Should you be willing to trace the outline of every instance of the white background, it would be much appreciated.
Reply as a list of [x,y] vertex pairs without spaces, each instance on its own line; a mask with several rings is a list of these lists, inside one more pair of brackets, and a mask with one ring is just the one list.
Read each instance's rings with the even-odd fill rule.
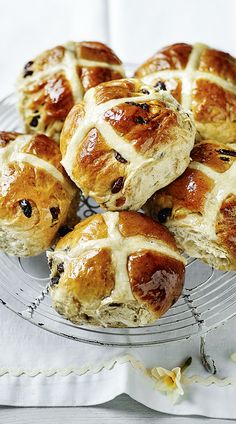
[[236,19],[236,0],[230,0],[37,0],[0,0],[0,98],[13,90],[15,80],[21,68],[25,63],[43,50],[68,40],[97,40],[109,43],[123,61],[131,63],[140,63],[160,48],[172,42],[191,42],[200,41],[225,50],[236,55],[235,29]]

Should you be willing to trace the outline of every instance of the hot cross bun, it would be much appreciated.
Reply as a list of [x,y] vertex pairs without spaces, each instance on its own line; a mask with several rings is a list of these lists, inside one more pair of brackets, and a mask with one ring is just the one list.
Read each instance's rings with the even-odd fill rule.
[[77,186],[81,188],[85,195],[93,197],[105,210],[138,210],[155,191],[165,186],[182,174],[190,162],[190,152],[193,146],[195,137],[195,128],[191,118],[174,99],[171,95],[164,91],[156,90],[136,79],[121,79],[101,84],[89,90],[84,96],[84,100],[73,107],[66,119],[61,136],[60,145],[63,159],[62,163],[68,174]]
[[185,268],[185,260],[179,253],[174,239],[166,228],[146,216],[136,212],[122,211],[124,212],[107,212],[103,214],[94,215],[78,224],[73,231],[60,240],[57,245],[55,251],[47,253],[51,272],[51,286],[50,291],[55,309],[66,318],[77,324],[87,324],[116,327],[142,326],[153,322],[167,311],[180,296],[184,282]]
[[65,44],[57,46],[44,52],[26,64],[18,80],[19,109],[25,125],[25,131],[29,133],[41,132],[59,141],[60,132],[64,121],[68,113],[74,104],[80,101],[87,90],[104,81],[120,78],[124,77],[124,71],[120,60],[111,49],[102,43],[94,42],[69,42]]
[[61,156],[59,148],[55,142],[44,135],[28,135],[11,132],[0,132],[0,162],[1,166],[0,179],[0,249],[11,255],[24,256],[33,256],[39,254],[49,248],[59,229],[71,215],[71,219],[77,219],[73,215],[76,210],[78,192],[75,187],[69,180],[60,164]]
[[162,223],[166,225],[175,237],[179,246],[191,256],[198,258],[216,268],[224,270],[236,270],[236,151],[232,144],[228,145],[217,143],[211,140],[207,140],[196,145],[191,154],[192,161],[186,171],[175,181],[167,187],[155,194],[148,202],[146,206],[149,212]]
[[229,54],[209,47],[203,44],[190,45],[190,44],[179,43],[171,45],[159,51],[136,70],[135,76],[141,78],[144,82],[163,89],[170,91],[186,110],[191,109],[197,129],[201,138],[206,139],[210,139],[225,143],[236,142],[236,59]]

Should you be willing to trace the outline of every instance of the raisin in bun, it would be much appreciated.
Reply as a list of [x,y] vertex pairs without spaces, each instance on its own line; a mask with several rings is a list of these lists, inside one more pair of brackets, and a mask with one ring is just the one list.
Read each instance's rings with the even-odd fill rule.
[[41,132],[58,141],[63,122],[72,106],[83,98],[84,93],[90,88],[104,81],[120,78],[124,76],[123,68],[119,59],[110,48],[101,43],[95,42],[69,42],[44,52],[26,64],[18,81],[19,107],[25,126],[25,131],[30,133],[37,132]]
[[63,158],[62,163],[68,174],[71,178],[84,193],[94,198],[105,210],[125,210],[129,209],[138,210],[155,191],[165,186],[178,177],[186,168],[190,159],[190,152],[194,143],[195,129],[192,120],[171,95],[148,86],[136,79],[121,79],[101,84],[89,90],[84,96],[84,100],[73,107],[66,119],[61,136],[60,143]]
[[236,150],[230,145],[219,144],[214,141],[210,140],[197,144],[191,153],[192,161],[184,174],[166,188],[157,192],[147,204],[149,212],[167,226],[175,237],[180,247],[191,256],[196,257],[218,269],[227,270],[236,270]]
[[13,132],[0,132],[0,161],[1,165],[0,182],[0,250],[12,255],[23,256],[31,256],[36,255],[49,248],[60,226],[65,223],[69,215],[74,219],[73,214],[77,197],[77,191],[74,186],[69,180],[60,164],[61,156],[59,148],[55,142],[44,135],[25,135]]
[[184,282],[185,266],[185,261],[178,252],[175,241],[168,230],[148,217],[136,212],[108,212],[88,218],[77,225],[74,230],[59,241],[54,252],[48,252],[48,258],[51,269],[51,287],[50,291],[55,309],[66,318],[77,324],[87,324],[118,327],[135,326],[142,326],[153,322],[167,311],[180,296]]
[[189,44],[180,43],[171,45],[159,51],[136,70],[135,76],[141,78],[146,83],[169,90],[172,94],[182,105],[186,109],[192,110],[197,129],[201,138],[214,140],[225,143],[234,142],[236,139],[236,59],[227,53],[214,49],[202,44],[189,45]]

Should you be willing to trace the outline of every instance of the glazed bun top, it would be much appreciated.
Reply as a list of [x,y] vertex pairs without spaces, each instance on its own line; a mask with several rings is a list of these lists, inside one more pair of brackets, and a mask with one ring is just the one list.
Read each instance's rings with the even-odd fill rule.
[[124,71],[120,60],[108,46],[98,42],[69,42],[45,51],[34,59],[29,61],[25,66],[18,81],[19,103],[19,108],[25,124],[25,130],[28,132],[42,132],[58,141],[61,128],[64,120],[73,105],[82,99],[85,92],[90,88],[95,86],[104,81],[120,78],[124,76]]
[[155,54],[136,70],[135,76],[142,79],[146,83],[165,88],[182,104],[184,108],[192,110],[196,125],[201,137],[205,139],[211,138],[220,142],[234,142],[236,139],[236,59],[229,54],[209,47],[203,44],[197,44],[193,45],[182,43],[178,43],[166,47]]
[[74,106],[66,119],[61,136],[60,145],[63,159],[62,163],[71,179],[81,188],[85,195],[92,196],[103,208],[111,210],[128,209],[138,210],[156,190],[168,184],[184,171],[190,161],[190,152],[193,146],[195,137],[195,128],[191,118],[169,93],[143,84],[140,80],[131,78],[107,82],[89,90],[86,94],[83,101]]
[[176,246],[175,241],[167,229],[144,215],[136,212],[122,211],[124,212],[107,212],[101,215],[95,215],[86,219],[77,225],[74,230],[59,241],[54,252],[48,252],[52,281],[51,291],[54,305],[58,311],[71,320],[78,323],[90,323],[98,325],[129,326],[143,325],[152,322],[166,312],[171,305],[176,301],[181,293],[184,281],[185,263]]

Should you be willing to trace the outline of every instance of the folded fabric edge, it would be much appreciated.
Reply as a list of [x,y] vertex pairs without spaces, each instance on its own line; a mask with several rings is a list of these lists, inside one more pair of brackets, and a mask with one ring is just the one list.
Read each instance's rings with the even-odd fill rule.
[[[199,376],[189,377],[184,377],[182,382],[183,386],[187,385],[185,394],[181,397],[181,401],[173,404],[165,393],[155,389],[155,380],[150,378],[150,373],[140,361],[132,355],[124,355],[95,367],[91,367],[92,373],[84,369],[82,374],[72,373],[65,375],[56,373],[49,378],[41,373],[34,378],[29,378],[26,374],[19,378],[10,374],[5,374],[1,380],[0,405],[33,407],[45,406],[49,407],[62,406],[89,406],[101,404],[113,399],[120,394],[125,393],[137,401],[154,410],[175,415],[197,415],[218,418],[236,418],[236,406],[232,402],[235,397],[235,389],[227,379],[218,379],[212,376],[205,378]],[[189,380],[194,379],[193,383],[197,382],[197,377],[201,380],[201,387],[189,384]],[[160,367],[154,368],[164,371],[173,372]],[[221,387],[224,380],[228,387]],[[209,393],[209,385],[211,383],[211,390]]]

